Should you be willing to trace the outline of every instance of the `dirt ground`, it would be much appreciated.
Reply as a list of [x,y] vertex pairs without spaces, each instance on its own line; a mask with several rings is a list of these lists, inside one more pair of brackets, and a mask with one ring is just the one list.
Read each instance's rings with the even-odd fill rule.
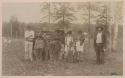
[[62,61],[41,61],[31,62],[25,61],[23,57],[24,53],[24,44],[23,40],[13,40],[11,44],[7,44],[3,42],[2,63],[2,75],[5,76],[103,76],[118,75],[122,75],[123,73],[123,55],[122,44],[122,40],[118,40],[117,51],[115,52],[106,52],[106,63],[102,65],[97,65],[95,62],[96,56],[95,58],[95,53],[92,47],[92,46],[88,48],[89,52],[85,52],[84,55],[84,60],[83,62],[72,64],[74,63],[66,63]]

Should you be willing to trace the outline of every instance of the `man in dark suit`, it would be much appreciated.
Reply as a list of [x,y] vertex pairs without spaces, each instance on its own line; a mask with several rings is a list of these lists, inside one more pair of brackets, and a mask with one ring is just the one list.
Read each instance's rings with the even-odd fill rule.
[[94,45],[96,53],[97,59],[97,64],[103,64],[104,62],[104,53],[106,49],[106,36],[103,30],[103,27],[99,26],[101,27],[97,27],[96,30],[96,32],[94,38]]

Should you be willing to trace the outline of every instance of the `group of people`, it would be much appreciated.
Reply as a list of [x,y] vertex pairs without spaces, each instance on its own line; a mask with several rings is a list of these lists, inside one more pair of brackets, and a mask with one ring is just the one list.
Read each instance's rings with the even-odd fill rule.
[[[65,33],[64,31],[57,31],[53,33],[53,32],[42,31],[34,32],[31,28],[29,25],[28,30],[25,31],[25,56],[24,56],[26,60],[34,61],[37,60],[64,60],[66,62],[74,63],[78,62],[83,61],[84,57],[84,52],[89,48],[85,47],[88,45],[88,34],[84,32],[80,31],[77,32],[77,35],[74,36],[72,31],[70,29],[69,31]],[[106,41],[106,38],[104,34],[103,33],[103,27],[97,27],[97,33],[95,34],[94,41],[94,45],[96,53],[97,59],[97,63],[100,64],[104,63],[104,52],[106,49],[105,45]]]

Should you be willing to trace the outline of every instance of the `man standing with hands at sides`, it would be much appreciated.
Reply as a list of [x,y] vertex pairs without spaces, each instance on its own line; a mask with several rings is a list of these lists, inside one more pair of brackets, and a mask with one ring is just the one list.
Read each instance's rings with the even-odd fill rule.
[[106,36],[103,30],[103,27],[99,26],[101,27],[97,27],[96,29],[96,33],[94,37],[95,37],[94,40],[94,45],[96,53],[97,60],[97,64],[104,64],[104,53],[106,49]]
[[24,38],[25,36],[25,53],[24,58],[27,60],[33,61],[32,52],[33,54],[33,46],[34,34],[35,34],[33,30],[32,30],[30,26],[29,25],[25,31]]

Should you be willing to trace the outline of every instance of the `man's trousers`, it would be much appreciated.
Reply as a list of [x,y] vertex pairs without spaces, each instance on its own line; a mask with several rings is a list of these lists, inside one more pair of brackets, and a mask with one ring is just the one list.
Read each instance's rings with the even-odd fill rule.
[[104,49],[103,51],[104,45],[102,43],[98,43],[97,45],[96,43],[95,49],[96,47],[96,51],[97,63],[99,64],[103,64],[104,62]]
[[33,51],[32,52],[33,48],[33,42],[27,41],[25,41],[25,53],[24,57],[26,60],[30,59],[28,60],[33,61],[33,59],[32,55]]

